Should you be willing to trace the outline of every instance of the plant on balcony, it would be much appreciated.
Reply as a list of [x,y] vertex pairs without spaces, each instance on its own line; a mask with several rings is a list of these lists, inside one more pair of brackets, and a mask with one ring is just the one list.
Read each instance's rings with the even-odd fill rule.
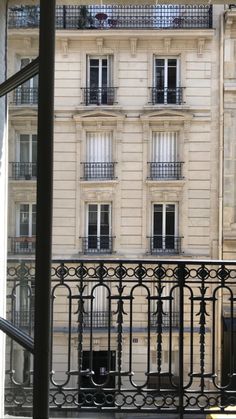
[[93,25],[93,19],[90,12],[89,11],[87,7],[88,6],[81,6],[80,8],[78,20],[78,29],[80,29],[91,28]]

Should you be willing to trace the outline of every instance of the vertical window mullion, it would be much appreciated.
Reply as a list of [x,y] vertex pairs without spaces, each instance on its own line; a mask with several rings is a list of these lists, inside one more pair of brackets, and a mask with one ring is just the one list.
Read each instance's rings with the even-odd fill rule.
[[100,249],[100,242],[101,238],[100,234],[101,230],[101,204],[98,204],[97,207],[97,233],[98,241],[97,246],[98,244],[98,249]]
[[165,240],[166,242],[166,204],[162,204],[162,215],[163,213],[162,218],[163,218],[162,223],[162,228],[163,244],[163,249],[165,249],[166,245]]

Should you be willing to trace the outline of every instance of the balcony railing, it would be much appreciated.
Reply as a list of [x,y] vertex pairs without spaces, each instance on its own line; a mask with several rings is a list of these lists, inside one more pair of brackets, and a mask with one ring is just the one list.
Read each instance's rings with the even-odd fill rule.
[[13,100],[13,104],[18,105],[36,105],[38,102],[38,88],[36,87],[29,87],[19,86],[14,92]]
[[155,235],[151,237],[150,238],[150,250],[151,254],[179,254],[181,251],[181,237],[170,235],[162,236],[164,235]]
[[86,180],[111,180],[115,179],[114,173],[114,169],[115,163],[111,162],[98,162],[90,163],[84,162],[86,163],[81,163],[83,166],[83,175],[81,179]]
[[[113,5],[77,6],[69,5],[67,6],[57,6],[56,11],[56,29],[122,29],[151,29],[155,30],[162,29],[199,29],[212,28],[212,6],[206,5],[147,5],[143,6],[139,5]],[[35,28],[39,26],[39,7],[22,6],[9,9],[9,21],[8,19],[9,28]]]
[[30,237],[28,236],[22,236],[18,237],[11,237],[10,240],[10,253],[15,254],[31,254],[35,253],[35,243],[36,239],[35,236]]
[[89,235],[91,236],[86,237],[82,237],[82,252],[85,254],[95,254],[93,253],[102,254],[109,254],[113,252],[113,241],[114,237],[108,236],[107,235],[95,236]]
[[167,104],[179,105],[183,104],[183,88],[181,87],[171,88],[167,88],[159,89],[155,87],[151,87],[151,102],[153,105],[160,104],[169,105]]
[[37,167],[37,163],[35,162],[10,162],[9,165],[9,176],[11,179],[18,180],[32,180],[36,179]]
[[94,329],[101,328],[107,328],[109,325],[109,312],[108,310],[106,311],[101,311],[85,312],[84,315],[84,328],[90,328]]
[[[94,418],[99,413],[110,412],[133,416],[153,414],[161,418],[169,414],[181,418],[186,414],[195,419],[200,415],[204,416],[210,413],[213,406],[220,409],[219,413],[225,412],[227,405],[232,407],[232,415],[236,414],[235,402],[236,394],[234,382],[236,371],[235,361],[236,356],[235,335],[236,261],[177,260],[167,259],[129,260],[97,258],[93,259],[52,261],[51,278],[51,319],[50,390],[50,405],[52,416],[74,417],[90,411]],[[28,360],[24,350],[17,355],[13,344],[9,343],[6,370],[6,390],[5,394],[6,414],[29,417],[32,404],[32,382],[23,378],[32,375],[32,360]],[[29,292],[24,293],[24,303],[30,307],[32,300],[30,288],[34,287],[35,267],[31,260],[21,261],[17,258],[8,261],[7,278],[7,306],[11,317],[14,312],[17,287],[28,284]],[[102,302],[107,306],[105,317],[99,317],[97,307]],[[105,330],[99,329],[102,321]]]
[[34,326],[34,310],[32,309],[23,309],[19,310],[14,310],[13,313],[13,324],[18,327],[21,328],[32,329]]
[[149,174],[148,179],[153,180],[178,180],[182,179],[182,162],[148,162],[149,168]]
[[83,104],[87,106],[88,105],[114,105],[115,101],[115,97],[116,89],[115,87],[85,87],[87,88],[82,88],[83,92]]

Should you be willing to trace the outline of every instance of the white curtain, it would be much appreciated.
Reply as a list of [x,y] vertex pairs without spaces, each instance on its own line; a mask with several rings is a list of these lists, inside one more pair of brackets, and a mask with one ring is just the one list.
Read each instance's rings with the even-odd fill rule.
[[87,134],[86,149],[86,161],[91,163],[94,162],[111,162],[112,160],[112,133],[110,132],[103,132],[99,133],[93,132],[88,132]]
[[153,132],[152,145],[152,161],[155,162],[176,162],[177,160],[177,145],[178,133],[176,132]]

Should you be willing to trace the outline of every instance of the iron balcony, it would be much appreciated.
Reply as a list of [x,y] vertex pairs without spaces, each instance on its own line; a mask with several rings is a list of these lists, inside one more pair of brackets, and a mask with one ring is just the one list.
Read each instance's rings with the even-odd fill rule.
[[[13,324],[18,327],[32,330],[34,326],[34,307],[31,307],[31,309],[26,309],[14,310],[13,308],[12,318],[13,316]],[[13,300],[12,302],[14,302],[14,297]]]
[[114,171],[115,163],[113,162],[97,162],[89,163],[85,162],[80,164],[84,165],[83,166],[83,175],[80,179],[87,180],[114,180],[115,178]]
[[38,88],[36,87],[30,87],[20,86],[14,91],[13,100],[13,104],[18,105],[37,105],[38,103]]
[[115,97],[116,89],[115,87],[84,87],[86,88],[82,88],[83,92],[83,104],[87,106],[88,105],[114,105],[115,101]]
[[176,236],[172,235],[155,235],[151,237],[149,237],[150,241],[150,250],[151,254],[180,254],[181,250],[181,237]]
[[[131,5],[104,5],[77,6],[72,5],[56,7],[56,29],[68,29],[72,30],[83,29],[89,30],[90,29],[111,29],[115,30],[122,29],[151,29],[155,30],[164,29],[205,29],[212,28],[212,5],[206,5]],[[39,25],[39,17],[40,15],[38,6],[23,6],[19,7],[10,8],[8,22],[9,28],[37,28]]]
[[153,180],[178,180],[182,179],[182,166],[183,162],[148,162],[149,170],[149,174],[148,179]]
[[83,254],[111,254],[113,251],[113,239],[115,238],[107,235],[95,236],[91,235],[89,236],[80,238],[82,239],[82,250]]
[[110,314],[108,310],[104,311],[99,311],[85,312],[84,315],[84,328],[86,329],[90,328],[94,329],[101,328],[106,328],[108,327],[110,323],[109,320],[109,316]]
[[168,104],[175,105],[179,105],[183,104],[183,89],[182,87],[168,88],[168,87],[160,89],[156,87],[152,87],[151,90],[151,103],[154,105],[162,104],[165,105],[170,105]]
[[34,254],[35,252],[35,236],[22,236],[18,237],[11,237],[10,240],[10,253],[15,254]]
[[10,162],[9,165],[9,176],[11,179],[18,180],[35,180],[37,176],[37,163],[35,162]]

